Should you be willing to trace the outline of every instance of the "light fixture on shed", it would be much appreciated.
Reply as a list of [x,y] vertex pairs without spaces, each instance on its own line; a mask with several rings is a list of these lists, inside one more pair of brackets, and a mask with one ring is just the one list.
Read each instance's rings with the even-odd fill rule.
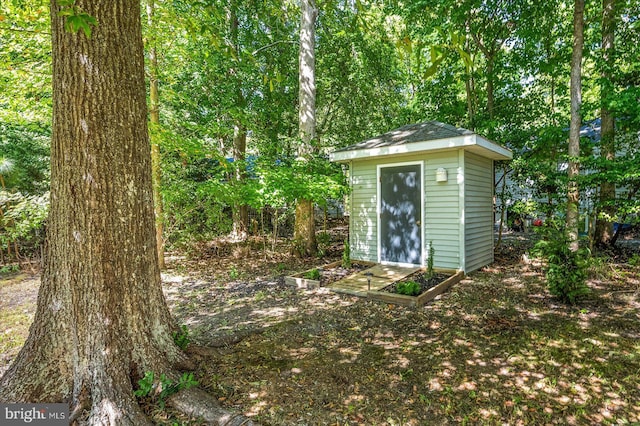
[[447,171],[446,169],[441,167],[436,170],[436,182],[447,182],[448,178],[447,175]]

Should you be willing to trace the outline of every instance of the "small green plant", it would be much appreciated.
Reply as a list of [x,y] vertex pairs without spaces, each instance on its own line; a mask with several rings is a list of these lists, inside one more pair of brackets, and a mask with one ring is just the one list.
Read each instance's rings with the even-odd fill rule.
[[347,269],[352,267],[351,266],[350,247],[348,239],[345,239],[342,257],[342,267]]
[[635,254],[628,260],[628,264],[631,266],[639,266],[640,264],[640,255],[636,254]]
[[287,268],[286,264],[282,263],[278,263],[275,268],[277,272],[277,273],[281,273],[285,271]]
[[186,325],[182,325],[178,331],[172,333],[172,335],[174,342],[180,349],[185,350],[191,341],[189,331]]
[[544,238],[538,242],[534,248],[534,252],[540,255],[546,262],[545,272],[549,289],[552,294],[565,302],[573,304],[579,299],[589,294],[589,289],[586,284],[587,273],[589,265],[589,249],[583,248],[573,252],[570,248],[570,241],[565,232],[552,225],[544,232]]
[[400,294],[406,295],[413,296],[420,294],[421,288],[420,284],[414,281],[407,281],[405,282],[401,282],[396,285],[396,292]]
[[6,265],[0,268],[0,275],[5,275],[14,273],[19,271],[20,269],[19,265],[18,264],[15,264],[11,265]]
[[304,278],[312,280],[319,280],[321,276],[321,275],[320,271],[316,268],[309,271],[304,274]]
[[428,254],[427,265],[427,277],[429,278],[433,277],[433,273],[434,261],[435,250],[433,246],[433,241],[430,241],[429,244]]
[[184,389],[188,389],[199,384],[194,378],[193,373],[184,373],[180,378],[177,383],[174,382],[163,373],[157,380],[155,375],[152,371],[148,371],[143,378],[138,381],[138,389],[133,393],[140,398],[147,398],[158,405],[162,409],[164,409],[166,398]]
[[317,253],[317,257],[321,257],[325,256],[327,252],[331,245],[331,235],[327,232],[321,232],[316,235],[317,245],[318,250]]
[[234,280],[238,279],[240,275],[236,267],[234,266],[232,266],[229,272],[229,275],[230,279]]
[[257,292],[256,293],[254,296],[254,300],[257,302],[264,300],[266,297],[266,293],[263,291],[261,290]]

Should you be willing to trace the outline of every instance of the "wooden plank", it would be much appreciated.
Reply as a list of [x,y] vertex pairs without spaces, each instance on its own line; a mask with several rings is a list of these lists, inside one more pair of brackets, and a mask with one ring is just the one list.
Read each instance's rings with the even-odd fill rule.
[[457,271],[455,274],[436,286],[417,296],[410,296],[386,292],[380,291],[371,291],[367,292],[367,295],[370,299],[405,306],[422,306],[447,290],[462,279],[465,274],[461,271]]

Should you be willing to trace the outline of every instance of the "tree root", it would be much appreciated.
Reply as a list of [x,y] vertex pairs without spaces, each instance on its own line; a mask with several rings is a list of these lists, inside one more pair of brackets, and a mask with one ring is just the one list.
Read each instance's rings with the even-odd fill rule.
[[209,425],[226,426],[258,426],[258,423],[253,422],[251,419],[241,414],[233,413],[221,407],[216,399],[208,393],[200,389],[194,388],[183,390],[167,399],[167,404],[189,416],[204,419]]

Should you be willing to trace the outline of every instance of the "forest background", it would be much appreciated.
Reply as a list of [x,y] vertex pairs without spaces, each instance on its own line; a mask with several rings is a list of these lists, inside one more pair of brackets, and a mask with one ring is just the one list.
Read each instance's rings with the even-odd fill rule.
[[[296,199],[310,199],[322,208],[342,197],[347,189],[342,169],[329,163],[327,153],[405,124],[432,119],[471,129],[514,151],[514,162],[497,165],[499,176],[508,175],[510,186],[496,182],[496,195],[516,215],[543,215],[563,219],[568,185],[568,141],[571,98],[569,90],[573,29],[573,4],[561,1],[538,2],[495,0],[393,1],[319,0],[316,27],[316,134],[304,159],[299,154],[303,143],[298,130],[298,64],[300,8],[297,1],[178,1],[148,0],[142,4],[150,112],[150,128],[161,207],[158,212],[161,240],[169,248],[187,248],[220,235],[290,234]],[[587,1],[585,7],[581,121],[598,129],[602,120],[615,120],[615,131],[602,131],[602,137],[584,137],[579,147],[581,223],[601,223],[587,232],[589,246],[615,244],[612,223],[637,223],[639,178],[638,158],[640,66],[638,51],[640,6],[634,1]],[[51,125],[51,56],[48,2],[32,0],[7,0],[0,7],[0,213],[0,263],[5,266],[39,255],[48,205],[48,162]],[[530,201],[513,197],[518,185],[529,187]]]

